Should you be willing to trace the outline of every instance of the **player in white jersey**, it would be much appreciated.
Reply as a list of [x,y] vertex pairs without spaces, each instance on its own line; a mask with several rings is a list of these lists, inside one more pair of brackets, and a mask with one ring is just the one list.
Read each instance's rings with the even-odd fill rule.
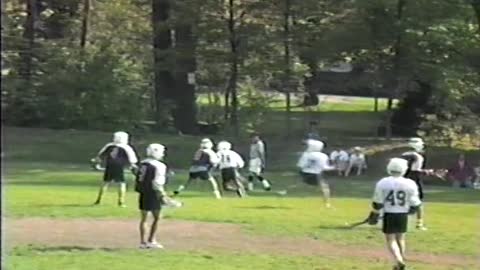
[[408,162],[401,158],[392,158],[387,165],[387,172],[390,176],[381,179],[376,185],[373,198],[372,209],[369,218],[369,224],[373,225],[377,223],[379,215],[379,211],[383,209],[383,226],[382,230],[386,238],[387,248],[394,258],[395,264],[393,270],[402,270],[406,268],[404,259],[405,251],[405,233],[407,232],[408,218],[408,214],[417,211],[422,202],[419,197],[418,189],[416,183],[412,180],[402,176],[408,171]]
[[362,148],[358,147],[354,147],[353,149],[353,153],[350,155],[349,160],[349,164],[344,176],[348,177],[353,169],[355,168],[357,171],[357,176],[361,175],[362,171],[367,168],[367,165],[365,156],[362,152]]
[[306,141],[307,147],[305,151],[300,158],[296,166],[299,167],[304,182],[308,185],[316,186],[316,187],[320,186],[323,196],[326,208],[331,208],[330,199],[330,188],[328,182],[324,179],[323,172],[336,169],[335,167],[330,165],[329,156],[322,152],[324,147],[324,143],[320,141],[310,139]]
[[[221,172],[223,187],[224,190],[232,190],[236,192],[239,197],[243,197],[246,195],[244,186],[239,179],[239,174],[238,169],[244,168],[244,161],[242,157],[235,151],[231,150],[232,146],[228,141],[220,141],[217,146],[217,153],[219,160],[218,166]],[[233,188],[231,187],[233,184]]]
[[254,185],[253,184],[255,178],[262,183],[264,189],[268,191],[271,190],[271,185],[269,181],[262,176],[263,172],[265,168],[266,164],[265,144],[260,138],[258,134],[253,134],[251,143],[250,147],[249,160],[249,167],[248,167],[250,175],[249,174],[248,181],[249,179],[248,188],[249,190],[253,190]]
[[193,180],[197,179],[206,180],[210,182],[212,186],[213,192],[217,199],[221,199],[221,195],[216,180],[211,173],[212,169],[216,167],[219,161],[216,153],[212,150],[213,146],[213,142],[207,138],[203,138],[200,144],[200,148],[195,152],[189,172],[189,178],[184,185],[180,185],[177,190],[174,191],[174,196],[179,195],[180,192],[186,189]]

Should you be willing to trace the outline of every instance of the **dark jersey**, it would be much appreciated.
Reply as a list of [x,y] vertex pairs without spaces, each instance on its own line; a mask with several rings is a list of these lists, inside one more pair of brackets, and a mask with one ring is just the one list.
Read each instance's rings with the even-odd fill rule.
[[197,166],[202,167],[211,168],[213,164],[212,163],[210,159],[210,155],[206,152],[205,151],[200,149],[196,152],[192,161],[192,166]]
[[[166,171],[166,166],[162,163],[157,161],[149,160],[145,160],[140,163],[138,172],[136,176],[135,185],[135,191],[144,194],[148,195],[157,193],[157,189],[155,187],[155,181],[161,181],[160,185],[165,185],[167,179],[165,175]],[[155,179],[161,174],[161,179]]]
[[137,162],[137,158],[135,154],[131,148],[127,145],[121,145],[109,144],[104,147],[100,153],[99,156],[104,162],[107,169],[110,167],[114,167],[119,168],[119,167],[124,168],[130,165],[132,162],[135,163]]
[[[401,155],[401,157],[406,160],[407,160],[408,164],[408,168],[405,174],[405,177],[409,178],[415,181],[420,181],[420,174],[421,174],[416,168],[424,169],[425,167],[425,157],[423,154],[416,152],[407,152]],[[418,166],[419,161],[420,162],[421,162],[420,166]],[[424,159],[420,161],[419,159]]]

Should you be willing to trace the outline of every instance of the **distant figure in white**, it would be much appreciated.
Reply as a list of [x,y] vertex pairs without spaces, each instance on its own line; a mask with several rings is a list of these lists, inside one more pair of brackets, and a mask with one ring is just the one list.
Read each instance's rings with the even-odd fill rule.
[[327,208],[331,208],[330,197],[330,188],[328,183],[325,179],[323,173],[325,171],[335,170],[336,168],[330,164],[328,155],[322,152],[324,147],[324,143],[320,141],[316,140],[306,140],[306,149],[300,158],[296,166],[299,167],[303,182],[308,185],[320,187],[323,195],[325,205]]
[[103,195],[107,190],[110,183],[114,182],[119,185],[118,196],[118,205],[121,207],[126,207],[125,202],[126,185],[124,173],[124,169],[129,168],[136,169],[137,165],[138,159],[132,147],[128,144],[129,136],[126,132],[118,131],[113,134],[113,140],[111,143],[107,143],[98,153],[96,157],[92,160],[96,162],[105,164],[105,170],[102,183],[96,200],[94,205],[100,205]]
[[350,157],[347,151],[340,149],[336,154],[335,156],[334,154],[335,159],[334,163],[337,169],[338,175],[341,176],[345,176],[346,174],[346,170],[348,169]]
[[263,186],[263,188],[267,191],[271,190],[271,185],[269,181],[263,177],[263,173],[265,169],[266,165],[266,160],[265,145],[258,134],[254,133],[251,138],[251,141],[249,157],[249,165],[248,169],[249,173],[248,181],[249,179],[248,188],[250,191],[254,189],[254,181],[255,179],[261,182]]
[[353,147],[353,151],[349,159],[349,164],[347,169],[345,173],[345,176],[349,176],[353,169],[357,169],[357,176],[361,175],[363,170],[367,169],[366,157],[365,156],[362,152],[362,148],[358,147]]
[[213,168],[214,168],[218,165],[219,161],[217,154],[212,150],[213,146],[213,142],[209,138],[205,138],[201,140],[200,147],[195,153],[192,162],[191,166],[189,170],[189,177],[187,181],[184,185],[180,185],[174,192],[174,196],[178,195],[189,186],[192,181],[196,179],[200,179],[211,183],[214,195],[217,199],[221,199],[221,195],[216,181],[211,172]]
[[222,179],[222,186],[225,191],[235,191],[239,197],[244,197],[246,194],[243,184],[240,180],[240,176],[238,170],[244,167],[245,164],[243,159],[236,151],[232,150],[232,146],[230,142],[226,141],[220,141],[217,146],[217,153],[219,160],[219,164],[218,166],[220,170]]

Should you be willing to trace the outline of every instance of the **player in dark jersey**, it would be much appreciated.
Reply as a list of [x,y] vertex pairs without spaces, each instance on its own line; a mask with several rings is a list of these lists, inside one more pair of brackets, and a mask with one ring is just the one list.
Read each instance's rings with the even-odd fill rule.
[[221,195],[216,180],[211,173],[212,169],[216,167],[219,162],[217,154],[212,150],[213,146],[213,142],[208,138],[204,138],[201,142],[200,147],[195,153],[192,162],[191,166],[189,170],[189,178],[185,184],[178,187],[174,192],[175,196],[180,194],[180,192],[186,189],[192,181],[196,179],[207,180],[211,183],[214,194],[217,199],[221,199]]
[[99,152],[96,159],[103,162],[105,165],[105,170],[103,178],[103,182],[99,191],[97,199],[93,205],[100,205],[103,195],[107,190],[110,183],[114,182],[119,184],[118,199],[118,205],[121,207],[125,207],[125,201],[126,185],[124,173],[124,168],[135,167],[138,159],[133,149],[128,144],[128,134],[122,131],[113,133],[113,142],[106,144]]
[[[141,214],[141,218],[139,226],[140,234],[140,249],[151,248],[164,248],[161,244],[156,241],[156,234],[161,208],[165,201],[169,199],[165,190],[165,186],[168,182],[167,173],[167,166],[161,161],[165,154],[165,147],[160,144],[150,144],[146,150],[147,158],[141,161],[135,182],[135,191],[139,193],[138,203]],[[152,215],[153,219],[148,236],[148,239],[145,238],[147,227],[147,218],[149,211]]]
[[[425,175],[431,175],[433,172],[433,170],[425,169],[425,146],[424,141],[420,138],[411,138],[408,143],[408,146],[413,150],[403,153],[401,157],[408,161],[408,168],[405,177],[411,179],[416,183],[418,190],[420,199],[423,201],[424,199],[424,187],[422,177]],[[427,230],[426,225],[425,227],[423,218],[424,214],[424,209],[423,204],[416,212],[417,217],[417,221],[416,228],[420,230]]]

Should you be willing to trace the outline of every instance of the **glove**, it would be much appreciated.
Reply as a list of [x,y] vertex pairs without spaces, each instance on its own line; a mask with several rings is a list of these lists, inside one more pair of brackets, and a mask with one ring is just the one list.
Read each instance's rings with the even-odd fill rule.
[[376,212],[371,211],[368,217],[368,224],[371,225],[376,225],[378,223],[379,217],[380,216],[379,213],[374,213]]

